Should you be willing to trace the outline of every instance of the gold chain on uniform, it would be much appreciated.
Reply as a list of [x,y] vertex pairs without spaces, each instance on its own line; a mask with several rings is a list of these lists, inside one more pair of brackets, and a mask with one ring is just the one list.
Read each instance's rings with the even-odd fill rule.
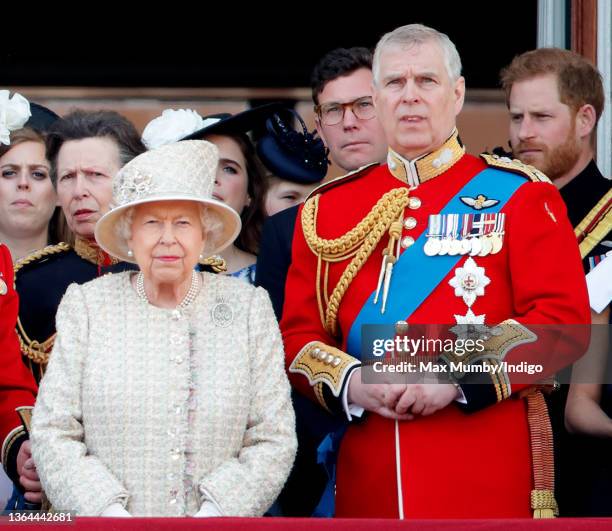
[[[316,230],[316,222],[320,195],[315,196],[305,203],[302,213],[302,228],[308,246],[318,259],[316,285],[317,299],[321,321],[326,330],[332,335],[336,334],[339,305],[348,287],[387,231],[401,215],[409,200],[408,188],[396,188],[384,194],[365,217],[354,227],[342,236],[334,239],[327,239],[319,237]],[[328,298],[328,284],[329,264],[353,257],[351,261],[345,269],[331,295]],[[325,262],[325,270],[322,287],[321,284],[321,273],[323,262]],[[327,306],[324,310],[323,299]]]
[[55,340],[56,332],[51,336],[41,343],[28,337],[19,319],[18,318],[17,325],[18,337],[22,354],[37,364],[45,364],[48,362],[49,356]]
[[[19,317],[17,318],[17,334],[19,341],[22,354],[35,363],[43,365],[48,362],[49,355],[54,343],[56,334],[54,334],[41,343],[35,340],[30,339],[24,329]],[[70,250],[70,245],[61,241],[59,244],[47,246],[17,261],[14,265],[15,279],[18,271],[27,265],[44,257]]]

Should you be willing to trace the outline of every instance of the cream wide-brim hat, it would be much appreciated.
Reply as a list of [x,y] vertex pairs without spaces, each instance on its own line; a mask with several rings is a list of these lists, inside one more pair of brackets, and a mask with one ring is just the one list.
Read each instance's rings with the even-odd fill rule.
[[173,143],[144,153],[136,157],[121,169],[113,181],[113,200],[111,210],[102,216],[95,226],[95,237],[99,246],[109,254],[125,262],[136,263],[133,257],[128,256],[128,243],[118,229],[119,222],[129,209],[138,205],[164,201],[191,201],[203,205],[206,210],[206,217],[210,223],[208,227],[204,225],[205,239],[204,257],[219,253],[234,242],[241,230],[241,221],[239,215],[229,206],[212,198],[212,194],[218,163],[218,149],[211,142],[193,140]]

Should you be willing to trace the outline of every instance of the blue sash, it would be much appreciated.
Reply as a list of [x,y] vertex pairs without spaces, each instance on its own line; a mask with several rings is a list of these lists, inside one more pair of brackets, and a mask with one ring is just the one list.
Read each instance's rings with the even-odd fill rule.
[[[425,254],[423,248],[427,240],[426,229],[411,247],[404,251],[394,266],[385,313],[381,315],[381,301],[374,305],[373,300],[375,295],[373,291],[354,321],[348,334],[346,352],[361,360],[361,331],[363,325],[388,324],[407,319],[434,290],[463,256],[461,255],[451,256],[447,255],[430,257]],[[469,181],[444,207],[439,214],[460,214],[478,212],[460,200],[462,196],[475,197],[481,194],[489,198],[499,200],[497,204],[486,209],[483,213],[498,213],[521,185],[527,182],[524,177],[510,172],[490,168],[486,168]]]

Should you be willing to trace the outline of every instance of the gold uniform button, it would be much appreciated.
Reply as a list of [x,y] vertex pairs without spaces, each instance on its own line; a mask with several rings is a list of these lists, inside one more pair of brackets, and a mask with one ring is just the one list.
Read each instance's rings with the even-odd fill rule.
[[416,209],[420,208],[422,203],[420,199],[417,197],[410,197],[409,199],[409,203],[408,205],[410,209]]
[[405,229],[409,230],[415,228],[417,224],[417,220],[413,217],[409,217],[405,219],[403,224]]
[[401,243],[401,247],[405,249],[406,249],[412,245],[413,245],[415,241],[414,238],[413,238],[409,236],[406,236],[402,238]]

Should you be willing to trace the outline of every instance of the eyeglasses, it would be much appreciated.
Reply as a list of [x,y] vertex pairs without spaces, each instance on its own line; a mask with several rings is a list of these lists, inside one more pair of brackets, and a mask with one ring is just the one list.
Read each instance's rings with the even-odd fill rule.
[[350,102],[344,103],[331,102],[316,106],[314,111],[318,114],[322,124],[330,126],[336,125],[342,121],[347,107],[350,107],[355,117],[361,120],[369,120],[375,117],[376,113],[371,96],[366,96],[357,99]]

